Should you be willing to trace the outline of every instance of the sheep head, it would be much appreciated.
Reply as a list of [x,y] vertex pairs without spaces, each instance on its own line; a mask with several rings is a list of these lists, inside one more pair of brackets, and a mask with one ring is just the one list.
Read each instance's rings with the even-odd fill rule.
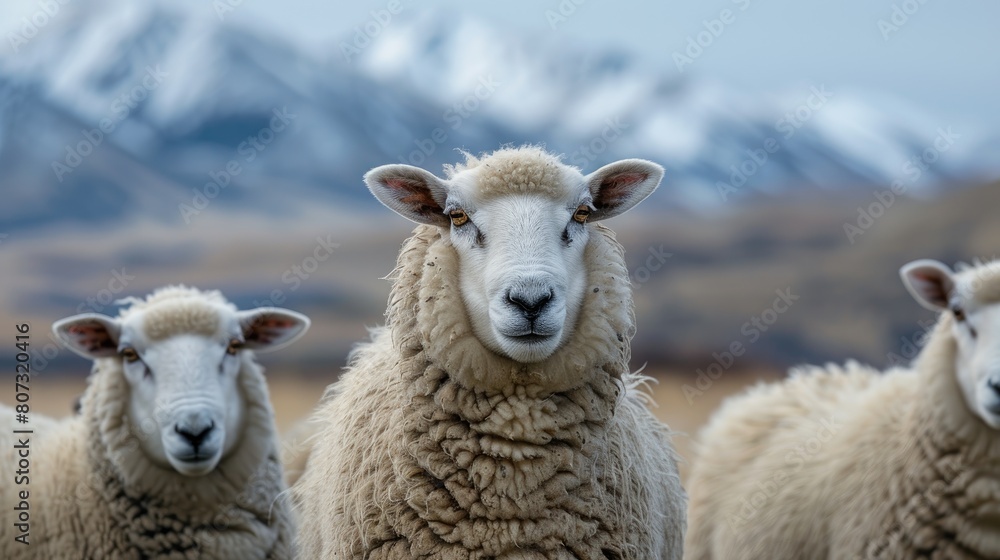
[[445,179],[413,166],[396,164],[376,168],[365,174],[365,182],[375,197],[388,207],[411,221],[441,227],[458,255],[461,295],[475,334],[488,349],[521,363],[544,361],[572,336],[587,282],[587,269],[584,257],[592,223],[624,213],[654,192],[664,174],[661,166],[645,160],[631,159],[611,163],[586,176],[538,147],[505,148],[479,159],[469,155],[463,164],[447,167]]
[[216,292],[203,293],[189,288],[169,288],[155,293],[145,301],[136,300],[116,318],[94,313],[81,314],[57,321],[53,327],[55,334],[75,353],[88,358],[119,361],[124,379],[130,388],[127,408],[133,434],[139,434],[139,446],[152,462],[188,476],[201,476],[213,471],[220,461],[234,449],[240,440],[246,403],[237,381],[247,350],[267,351],[286,346],[303,334],[309,326],[309,318],[292,311],[275,308],[261,308],[239,312]]
[[957,350],[955,371],[968,407],[990,427],[1000,430],[1000,261],[963,268],[958,273],[942,263],[931,260],[919,260],[908,264],[901,269],[901,275],[908,290],[920,304],[929,309],[945,313],[950,324],[950,334],[954,339]]

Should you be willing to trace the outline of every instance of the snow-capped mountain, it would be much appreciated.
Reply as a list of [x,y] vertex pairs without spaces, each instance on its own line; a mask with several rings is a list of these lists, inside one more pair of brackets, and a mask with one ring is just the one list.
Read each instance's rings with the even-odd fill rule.
[[326,53],[302,53],[264,32],[239,27],[159,2],[132,3],[121,0],[83,0],[70,4],[29,42],[0,54],[0,185],[9,204],[0,206],[0,228],[6,230],[67,220],[112,221],[138,211],[170,221],[184,220],[183,206],[225,195],[228,205],[276,213],[300,204],[373,205],[359,178],[371,166],[398,160],[435,169],[456,158],[455,148],[478,152],[506,143],[539,142],[565,155],[566,161],[589,169],[621,157],[648,157],[667,166],[673,186],[658,195],[659,203],[706,207],[750,191],[778,192],[791,188],[854,188],[902,181],[915,189],[995,177],[1000,165],[987,156],[998,140],[963,129],[943,154],[915,175],[905,162],[948,136],[947,125],[901,102],[839,90],[828,84],[808,84],[767,99],[743,95],[706,82],[671,79],[665,70],[641,66],[629,54],[568,47],[481,21],[437,12],[398,16],[354,56],[342,56],[352,37],[333,37]]
[[[857,184],[890,183],[896,179],[908,180],[904,162],[931,147],[949,124],[923,112],[900,99],[839,88],[831,84],[804,84],[767,98],[747,96],[704,81],[675,81],[664,68],[645,68],[626,53],[590,51],[551,43],[552,37],[521,37],[511,41],[509,30],[498,29],[480,21],[427,13],[389,27],[361,58],[367,72],[389,82],[403,82],[427,100],[457,99],[473,91],[484,75],[500,83],[482,111],[531,137],[543,138],[569,154],[599,137],[609,121],[621,122],[627,131],[606,150],[615,154],[640,154],[663,162],[689,197],[702,187],[731,182],[733,168],[746,164],[770,137],[776,141],[766,164],[747,181],[751,188],[767,190],[809,185],[840,188]],[[969,130],[951,130],[960,138],[912,184],[919,189],[978,173],[995,176],[998,166],[989,162],[986,137]],[[666,55],[662,64],[674,65]]]

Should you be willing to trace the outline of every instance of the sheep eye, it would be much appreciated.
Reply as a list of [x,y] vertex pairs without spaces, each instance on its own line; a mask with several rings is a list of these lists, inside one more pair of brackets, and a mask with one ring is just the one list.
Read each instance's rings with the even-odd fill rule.
[[964,310],[959,306],[956,305],[951,308],[951,310],[955,318],[959,322],[964,322],[966,319],[966,315]]
[[130,347],[126,347],[121,350],[120,354],[126,362],[133,363],[139,360],[139,356],[135,349]]
[[971,324],[967,322],[967,316],[963,308],[956,304],[951,307],[951,311],[953,314],[957,322],[967,324],[970,334],[973,339],[977,339],[978,335],[977,331]]
[[449,216],[454,226],[461,226],[468,222],[469,219],[466,213],[461,209],[450,211]]
[[244,344],[243,342],[233,337],[229,342],[226,349],[227,354],[232,355],[236,355],[239,350],[243,348]]
[[580,205],[576,210],[573,216],[573,220],[581,224],[586,223],[591,211],[589,207],[585,205]]

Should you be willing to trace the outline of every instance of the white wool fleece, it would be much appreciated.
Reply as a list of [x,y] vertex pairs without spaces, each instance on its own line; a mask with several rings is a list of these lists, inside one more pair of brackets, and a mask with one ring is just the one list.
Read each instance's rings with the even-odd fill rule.
[[[243,430],[237,445],[210,473],[199,477],[184,476],[168,466],[153,463],[142,451],[128,417],[129,385],[124,375],[121,357],[96,359],[83,399],[81,414],[59,421],[38,417],[31,436],[30,531],[29,546],[14,542],[15,493],[25,488],[6,482],[0,485],[0,559],[122,559],[157,558],[184,559],[285,560],[293,558],[293,521],[288,501],[279,496],[285,490],[272,411],[264,376],[250,353],[243,352],[239,358],[238,386],[246,401]],[[216,297],[198,298],[189,289],[184,295],[185,305],[208,312],[220,303]],[[15,463],[10,425],[0,431],[4,469]],[[6,423],[13,423],[14,412],[0,405],[0,417]]]
[[[945,312],[912,368],[881,372],[850,361],[846,366],[803,367],[782,383],[759,386],[726,402],[702,433],[689,487],[691,502],[685,557],[694,560],[725,559],[793,560],[802,558],[857,559],[1000,559],[1000,434],[972,410],[962,390],[955,367],[959,363],[954,314]],[[979,282],[973,298],[994,305],[1000,298],[1000,268],[994,263],[991,269],[977,268]]]
[[294,489],[302,520],[300,539],[302,558],[439,559],[680,559],[686,506],[668,430],[647,411],[626,366],[634,327],[630,289],[621,247],[608,229],[594,225],[586,253],[588,285],[574,337],[545,361],[527,365],[486,350],[473,333],[456,286],[459,269],[456,256],[438,227],[419,226],[401,250],[389,306],[387,327],[375,333],[372,342],[360,348],[340,381],[332,387],[313,420],[320,425],[306,471]]

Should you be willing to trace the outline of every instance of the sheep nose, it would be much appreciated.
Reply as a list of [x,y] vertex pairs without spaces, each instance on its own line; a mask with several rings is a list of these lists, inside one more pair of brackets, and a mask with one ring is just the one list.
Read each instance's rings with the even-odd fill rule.
[[988,386],[1000,397],[1000,377],[993,377],[988,380]]
[[507,299],[509,303],[521,309],[522,313],[530,320],[536,319],[541,313],[546,304],[552,300],[554,294],[551,288],[546,288],[542,290],[532,287],[520,287],[510,289],[507,295]]
[[187,426],[175,425],[174,430],[181,436],[197,451],[198,448],[215,427],[214,421],[210,421],[207,426]]

